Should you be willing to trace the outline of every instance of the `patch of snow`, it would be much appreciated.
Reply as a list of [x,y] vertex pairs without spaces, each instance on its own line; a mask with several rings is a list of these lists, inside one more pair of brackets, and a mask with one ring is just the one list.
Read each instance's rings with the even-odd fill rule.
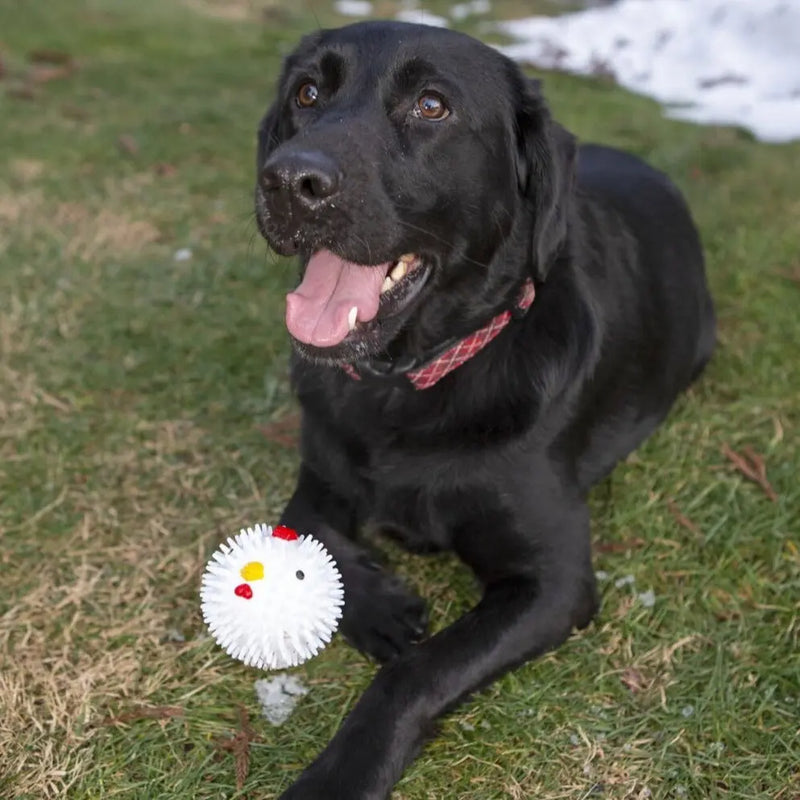
[[254,688],[264,716],[271,724],[278,726],[284,723],[292,713],[300,697],[308,693],[308,690],[296,676],[285,673],[279,673],[269,679],[260,679],[255,681]]
[[615,580],[614,584],[616,588],[621,588],[627,585],[633,585],[635,581],[633,574],[629,574]]
[[640,603],[646,608],[650,608],[654,607],[656,598],[655,597],[655,592],[651,589],[637,595]]
[[191,249],[187,248],[182,248],[175,251],[173,257],[174,261],[179,262],[185,262],[191,259],[193,254]]
[[518,42],[500,49],[510,57],[546,68],[585,74],[610,73],[625,88],[650,96],[667,106],[668,116],[701,123],[734,124],[750,129],[757,138],[774,143],[800,138],[800,3],[795,0],[621,0],[614,4],[552,18],[536,17],[497,24]]
[[491,7],[489,0],[469,0],[469,1],[456,4],[450,10],[449,14],[451,18],[459,21],[471,16],[475,16],[489,14]]
[[351,16],[358,17],[369,16],[373,10],[373,4],[368,0],[337,0],[334,4],[334,8],[336,12],[344,16]]
[[444,17],[433,14],[420,8],[408,7],[401,10],[394,17],[399,21],[428,25],[436,27],[448,27],[449,21]]

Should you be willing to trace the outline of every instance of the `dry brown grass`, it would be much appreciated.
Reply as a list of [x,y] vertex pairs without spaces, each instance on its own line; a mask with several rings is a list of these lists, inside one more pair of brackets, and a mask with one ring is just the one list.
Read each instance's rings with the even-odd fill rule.
[[[98,632],[88,641],[86,606],[98,607],[102,599],[103,569],[83,562],[70,576],[62,580],[45,567],[37,577],[35,585],[0,618],[0,647],[6,667],[0,675],[0,713],[4,722],[0,732],[0,748],[4,754],[4,767],[16,780],[16,791],[44,797],[60,797],[79,776],[90,756],[85,747],[92,735],[91,725],[102,707],[112,700],[140,691],[142,647],[107,650],[112,631]],[[114,601],[107,607],[115,629],[126,628],[138,637],[147,635],[136,623],[113,619]],[[122,592],[142,588],[123,584],[119,587]]]
[[133,199],[141,199],[154,179],[152,173],[141,173],[105,183],[105,203],[100,207],[74,202],[54,203],[37,183],[44,173],[44,165],[35,159],[16,159],[9,165],[13,185],[0,188],[0,256],[7,250],[12,226],[14,237],[23,243],[55,238],[65,259],[89,261],[110,256],[123,257],[136,253],[143,247],[160,239],[161,233],[151,221],[131,217],[129,212],[120,210]]
[[158,240],[160,234],[157,228],[148,221],[130,219],[125,215],[105,208],[97,213],[78,203],[62,203],[56,208],[54,216],[54,225],[64,240],[64,255],[68,258],[80,258],[87,261],[111,254],[122,256],[138,251],[140,247]]
[[[0,226],[6,226],[15,225],[28,216],[43,207],[43,196],[40,189],[27,189],[16,192],[0,193]],[[0,232],[0,255],[8,244],[8,237]]]
[[40,177],[45,170],[45,162],[36,159],[26,158],[13,158],[9,164],[9,169],[12,176],[22,183],[26,183],[34,180]]
[[209,17],[234,22],[259,19],[264,7],[281,4],[273,2],[256,2],[252,0],[184,0],[184,4],[191,10]]
[[[91,744],[101,722],[118,709],[147,705],[160,690],[179,686],[175,657],[205,643],[201,641],[179,644],[164,641],[178,596],[192,597],[204,559],[203,545],[188,547],[180,543],[181,529],[201,522],[185,519],[186,498],[207,499],[199,450],[202,431],[183,421],[138,424],[138,445],[127,441],[119,450],[97,454],[97,469],[104,474],[107,486],[92,490],[75,481],[52,488],[56,497],[30,517],[0,531],[0,541],[11,535],[31,537],[57,508],[78,518],[63,538],[41,542],[41,556],[33,569],[28,561],[26,574],[0,552],[0,560],[19,589],[0,620],[0,750],[3,754],[0,779],[10,780],[16,792],[39,798],[61,797],[85,771],[92,757]],[[35,428],[41,405],[35,379],[16,383],[17,395],[0,409],[0,425],[11,422],[20,430]],[[203,684],[216,683],[218,673],[211,663],[196,676]],[[158,491],[141,487],[141,475],[156,476]],[[195,614],[193,606],[186,612],[191,619]]]

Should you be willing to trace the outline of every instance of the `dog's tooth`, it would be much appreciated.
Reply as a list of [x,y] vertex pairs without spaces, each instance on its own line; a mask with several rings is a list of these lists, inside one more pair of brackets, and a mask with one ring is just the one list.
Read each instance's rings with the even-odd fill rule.
[[398,260],[404,263],[409,264],[415,260],[416,256],[412,253],[408,253],[401,256]]
[[381,294],[387,292],[393,287],[395,282],[393,280],[390,276],[387,276],[384,281],[381,288]]
[[349,330],[352,331],[355,329],[356,325],[358,310],[357,306],[353,306],[350,311],[348,316],[348,320]]
[[389,274],[389,277],[396,282],[400,280],[407,274],[408,268],[408,264],[402,261],[398,261]]

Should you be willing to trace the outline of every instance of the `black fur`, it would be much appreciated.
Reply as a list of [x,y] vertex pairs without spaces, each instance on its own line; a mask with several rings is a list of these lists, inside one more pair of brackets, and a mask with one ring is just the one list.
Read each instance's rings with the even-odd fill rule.
[[[356,263],[378,264],[410,251],[422,255],[432,272],[420,295],[403,312],[325,352],[296,344],[292,376],[303,411],[302,458],[298,483],[281,521],[320,538],[338,562],[346,587],[342,632],[356,647],[386,663],[321,755],[282,796],[286,800],[375,800],[386,798],[440,715],[504,672],[561,644],[574,628],[587,626],[598,608],[590,552],[587,491],[658,426],[678,394],[700,373],[714,349],[714,315],[706,284],[700,243],[684,202],[667,178],[630,155],[592,144],[577,148],[573,137],[551,119],[537,86],[498,52],[455,32],[397,23],[364,23],[307,37],[286,61],[277,100],[261,125],[256,203],[260,228],[277,251],[299,253],[302,263],[323,246]],[[478,606],[445,630],[425,640],[426,605],[374,562],[357,538],[364,525],[390,531],[417,551],[451,548],[473,569],[484,589]],[[537,298],[527,314],[512,322],[488,347],[430,389],[417,391],[402,377],[370,377],[370,365],[424,360],[441,342],[476,330],[512,302],[526,278],[534,278]],[[452,113],[440,122],[415,117],[416,98],[432,90],[442,97]],[[300,165],[331,187],[300,202],[290,184]],[[298,87],[311,78],[320,89],[312,108],[301,108],[294,100]],[[360,362],[365,377],[355,381],[339,367],[344,362]]]

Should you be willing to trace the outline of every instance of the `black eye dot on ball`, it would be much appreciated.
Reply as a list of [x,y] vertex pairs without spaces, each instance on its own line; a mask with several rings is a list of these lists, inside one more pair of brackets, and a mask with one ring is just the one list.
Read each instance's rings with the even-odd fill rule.
[[305,577],[305,576],[304,572],[302,570],[298,570],[295,574],[297,579],[302,581]]

